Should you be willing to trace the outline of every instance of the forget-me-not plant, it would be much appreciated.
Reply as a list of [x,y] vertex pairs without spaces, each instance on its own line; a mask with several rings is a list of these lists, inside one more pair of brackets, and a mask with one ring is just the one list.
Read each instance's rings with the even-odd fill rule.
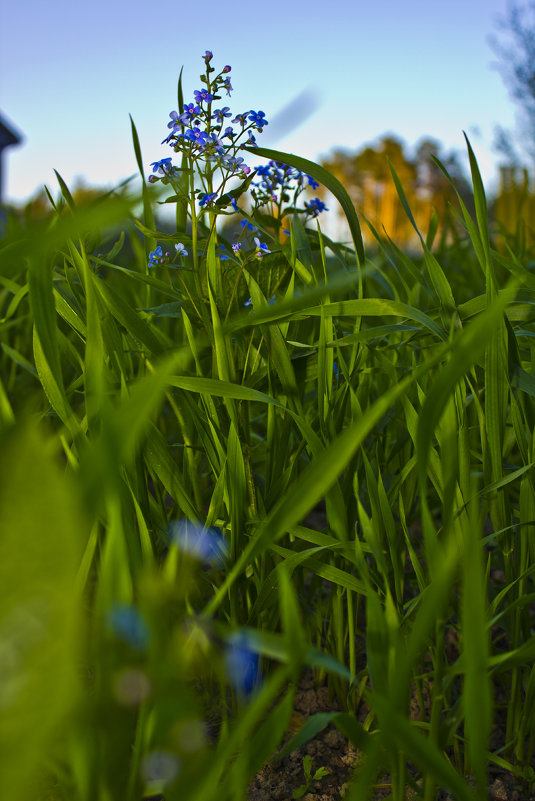
[[[306,188],[317,189],[318,183],[310,176],[279,162],[270,161],[268,165],[255,166],[254,172],[240,153],[243,149],[257,146],[255,134],[260,134],[269,123],[264,111],[252,109],[233,115],[228,105],[216,105],[222,98],[220,93],[225,90],[228,97],[232,91],[229,74],[232,66],[226,64],[218,74],[212,65],[213,53],[207,49],[203,57],[207,71],[199,77],[204,86],[193,91],[193,101],[184,103],[181,109],[170,111],[168,126],[169,132],[163,142],[182,158],[181,166],[174,165],[172,156],[151,163],[152,171],[148,179],[150,183],[161,182],[172,186],[176,194],[189,209],[192,223],[192,251],[193,269],[197,270],[197,221],[208,214],[211,236],[215,235],[215,218],[221,214],[227,215],[241,212],[236,200],[251,187],[253,206],[250,217],[262,206],[269,205],[273,219],[282,221],[285,215],[297,213],[313,218],[327,207],[317,198],[300,208],[297,204],[299,196]],[[234,236],[239,239],[232,247],[232,254],[222,244],[215,250],[221,261],[230,261],[243,265],[252,258],[260,260],[273,251],[258,236],[244,236],[248,231],[259,232],[249,219],[241,219],[241,225],[245,230]],[[163,254],[160,245],[150,254],[149,267],[170,263],[170,253]],[[228,181],[238,178],[244,183],[236,190],[227,189]],[[179,253],[184,256],[188,254],[181,244]],[[220,182],[216,186],[216,174]]]

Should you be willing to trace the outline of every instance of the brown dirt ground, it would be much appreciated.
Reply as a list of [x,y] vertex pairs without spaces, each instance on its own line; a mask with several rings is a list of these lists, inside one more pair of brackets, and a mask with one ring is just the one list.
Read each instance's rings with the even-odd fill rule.
[[[312,758],[312,773],[320,767],[328,769],[330,773],[312,784],[307,793],[302,796],[303,801],[338,801],[344,797],[359,759],[359,751],[330,723],[326,728],[306,744],[281,760],[272,760],[259,771],[249,786],[248,801],[293,801],[292,795],[295,790],[304,784],[303,759],[308,753]],[[319,683],[315,682],[311,671],[305,671],[299,685],[295,700],[292,727],[284,740],[283,746],[309,716],[319,712],[341,711],[341,707],[331,695],[325,681]],[[522,787],[518,779],[507,772],[497,769],[490,769],[488,801],[535,801],[535,787]],[[378,778],[374,791],[370,797],[370,801],[380,801],[387,798],[391,792],[388,774],[384,774]],[[437,801],[456,801],[451,795],[441,790],[437,796]],[[412,789],[408,788],[405,801],[410,801],[419,797]],[[367,711],[364,707],[358,716],[361,721],[365,718]],[[418,706],[416,701],[410,707]]]

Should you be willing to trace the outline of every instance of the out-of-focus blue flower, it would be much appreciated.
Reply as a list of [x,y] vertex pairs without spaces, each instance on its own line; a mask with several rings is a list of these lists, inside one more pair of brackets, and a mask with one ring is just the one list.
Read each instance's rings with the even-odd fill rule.
[[247,144],[253,147],[257,147],[257,143],[255,138],[251,131],[250,130],[246,133],[248,133],[248,140]]
[[194,90],[194,97],[196,102],[199,103],[204,101],[208,103],[212,102],[214,96],[208,92],[207,89],[202,89],[200,90]]
[[318,188],[319,187],[319,183],[311,176],[307,175],[306,178],[308,179],[308,183],[314,190]]
[[268,165],[258,165],[254,168],[259,176],[264,177],[266,177],[270,175],[270,164],[266,164]]
[[254,237],[254,241],[257,249],[257,255],[260,259],[262,255],[271,253],[271,252],[267,247],[266,243],[261,243],[259,239],[256,237]]
[[172,159],[170,156],[159,161],[151,163],[150,167],[153,167],[153,173],[157,172],[162,175],[166,175],[168,170],[171,165]]
[[231,634],[227,642],[227,646],[225,656],[225,668],[228,679],[239,693],[245,695],[249,695],[258,683],[259,677],[259,656],[251,648],[249,639],[245,633],[238,631]]
[[314,198],[314,199],[310,201],[305,203],[305,205],[308,209],[307,214],[312,214],[313,217],[317,217],[319,213],[323,211],[328,209],[324,203],[318,198]]
[[210,204],[215,197],[216,197],[217,193],[211,193],[209,194],[205,194],[201,197],[200,202],[200,206],[204,206]]
[[252,306],[252,298],[249,298],[244,304],[244,306],[249,307],[247,306]]
[[339,376],[339,369],[336,361],[334,361],[333,364],[333,370],[336,381],[337,380]]
[[250,172],[250,168],[244,163],[244,159],[245,158],[241,157],[232,156],[226,159],[226,165],[235,172],[242,170],[241,171],[246,173]]
[[264,126],[270,123],[265,119],[265,113],[262,111],[255,112],[254,110],[251,110],[248,118],[257,128],[262,129],[263,125]]
[[232,207],[235,212],[239,212],[239,208],[235,199],[236,198],[232,198],[231,203]]
[[149,253],[149,267],[153,267],[160,263],[163,263],[163,252],[161,246],[157,246],[155,250]]
[[187,256],[188,255],[188,251],[184,249],[184,247],[182,243],[177,243],[176,245],[175,243],[175,248],[179,254],[179,255],[183,256]]
[[256,229],[251,222],[245,219],[240,222],[240,224],[242,228],[247,228],[248,230],[255,231]]
[[225,247],[222,243],[220,246],[221,250],[222,251],[218,254],[220,259],[223,260],[228,260],[229,257],[227,256],[225,251],[226,251]]
[[224,562],[228,555],[228,543],[217,528],[206,528],[199,524],[186,520],[180,520],[171,524],[170,529],[171,540],[182,552],[186,553],[200,561],[214,566],[221,566]]
[[245,126],[247,118],[247,112],[244,112],[244,113],[236,115],[236,116],[232,121],[233,125],[238,123],[243,127]]
[[[224,80],[223,84],[226,90],[227,96],[231,96],[231,91],[233,91],[233,86],[232,88],[230,77],[228,77]],[[230,66],[229,69],[230,71]]]
[[239,242],[232,245],[232,250],[233,250],[235,254],[237,254],[241,248],[242,245],[241,242]]
[[223,155],[226,151],[223,143],[221,139],[219,139],[216,133],[212,132],[207,139],[206,145],[214,148],[218,154]]
[[178,114],[178,112],[173,110],[169,115],[171,119],[167,126],[168,128],[173,129],[173,132],[181,126],[180,117]]
[[116,603],[111,608],[108,613],[107,623],[110,629],[116,636],[135,650],[140,652],[146,650],[150,640],[150,632],[146,623],[138,609],[130,604]]

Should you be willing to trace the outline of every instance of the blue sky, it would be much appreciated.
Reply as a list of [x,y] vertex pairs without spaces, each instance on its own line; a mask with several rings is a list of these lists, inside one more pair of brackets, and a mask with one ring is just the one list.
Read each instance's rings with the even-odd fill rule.
[[410,147],[426,134],[464,153],[463,129],[469,134],[488,188],[492,187],[500,156],[492,150],[494,125],[515,128],[515,110],[498,71],[490,67],[497,59],[487,39],[500,31],[495,22],[507,12],[507,0],[333,0],[313,3],[302,0],[272,0],[268,3],[162,0],[152,4],[139,0],[93,0],[84,4],[67,0],[28,0],[4,7],[0,36],[0,112],[24,137],[24,145],[4,151],[5,196],[16,203],[31,197],[45,182],[56,194],[55,167],[71,187],[81,178],[87,183],[110,187],[137,171],[131,139],[129,113],[136,122],[148,175],[150,163],[169,154],[160,143],[166,134],[169,111],[176,108],[177,79],[182,64],[185,101],[199,88],[205,49],[213,50],[216,69],[230,63],[234,92],[226,101],[234,114],[250,109],[263,110],[271,122],[257,142],[317,160],[337,147],[354,150],[386,133],[397,133]]

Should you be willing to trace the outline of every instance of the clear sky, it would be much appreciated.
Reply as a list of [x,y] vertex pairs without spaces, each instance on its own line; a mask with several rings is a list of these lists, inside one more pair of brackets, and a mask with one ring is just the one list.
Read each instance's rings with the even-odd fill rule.
[[[0,29],[0,114],[24,136],[24,145],[4,151],[5,197],[16,203],[33,196],[44,183],[56,193],[55,168],[72,188],[80,177],[88,184],[111,187],[137,171],[131,139],[129,112],[137,125],[147,175],[150,163],[171,153],[159,143],[167,133],[168,113],[177,107],[177,78],[182,64],[185,101],[193,100],[193,90],[199,89],[205,49],[213,50],[216,69],[230,63],[233,95],[225,100],[234,114],[250,109],[263,110],[271,122],[257,143],[318,160],[337,146],[354,150],[388,132],[398,134],[411,147],[424,135],[441,140],[447,148],[465,152],[462,130],[467,131],[489,189],[500,157],[492,148],[495,124],[514,129],[516,112],[498,71],[490,66],[498,60],[487,40],[499,31],[497,20],[507,12],[507,0],[286,0],[221,2],[186,0],[127,0],[27,0],[3,5]],[[288,113],[279,114],[289,104],[301,121],[290,132],[283,130],[291,124]]]

